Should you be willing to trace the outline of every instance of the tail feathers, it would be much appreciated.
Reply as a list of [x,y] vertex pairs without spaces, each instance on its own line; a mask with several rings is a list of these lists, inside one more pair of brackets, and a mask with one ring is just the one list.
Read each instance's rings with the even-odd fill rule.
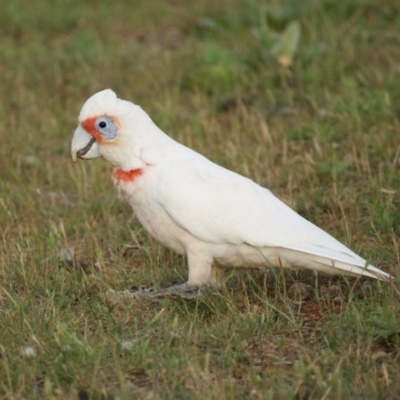
[[311,254],[305,254],[303,259],[308,259],[310,262],[310,267],[320,272],[330,274],[341,274],[354,277],[363,276],[381,280],[388,281],[392,279],[391,275],[367,263],[366,261],[361,259],[362,263],[358,260],[353,261],[355,263],[332,259],[317,255]]
[[371,265],[365,260],[350,250],[343,246],[343,250],[331,249],[318,246],[292,246],[289,248],[281,248],[279,255],[288,262],[288,267],[299,269],[310,269],[332,275],[337,274],[341,274],[354,277],[363,276],[385,281],[393,279],[391,275]]

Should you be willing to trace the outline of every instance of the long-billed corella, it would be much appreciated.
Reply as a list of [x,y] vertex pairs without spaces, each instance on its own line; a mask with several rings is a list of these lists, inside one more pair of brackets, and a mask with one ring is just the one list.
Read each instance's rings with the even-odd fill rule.
[[187,283],[160,290],[159,294],[180,294],[184,296],[193,288],[216,284],[215,267],[248,268],[267,268],[271,267],[314,270],[325,273],[369,277],[382,280],[389,280],[391,276],[372,265],[324,231],[300,216],[266,189],[249,179],[215,164],[203,156],[175,141],[158,128],[142,108],[130,102],[119,99],[112,90],[108,89],[95,94],[86,101],[80,113],[78,125],[72,140],[72,157],[75,162],[79,158],[86,160],[102,157],[113,167],[113,182],[132,207],[135,214],[148,233],[160,243],[178,253],[187,257],[188,267],[188,278]]

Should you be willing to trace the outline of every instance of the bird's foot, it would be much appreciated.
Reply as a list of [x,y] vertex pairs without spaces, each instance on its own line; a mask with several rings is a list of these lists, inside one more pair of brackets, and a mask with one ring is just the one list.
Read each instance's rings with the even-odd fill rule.
[[140,289],[133,294],[145,298],[158,298],[170,296],[178,296],[185,299],[194,299],[203,295],[203,288],[199,287],[191,286],[186,283],[178,285],[174,285],[170,287],[157,290],[152,288],[148,289]]

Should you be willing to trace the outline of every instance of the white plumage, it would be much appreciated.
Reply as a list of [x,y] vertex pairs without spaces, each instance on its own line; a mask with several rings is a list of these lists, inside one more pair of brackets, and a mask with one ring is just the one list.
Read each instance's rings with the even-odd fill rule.
[[390,279],[390,275],[370,265],[362,258],[325,232],[300,216],[278,199],[267,189],[242,176],[217,165],[190,149],[176,142],[161,131],[141,108],[131,103],[118,99],[113,91],[105,90],[90,97],[82,108],[72,143],[72,158],[92,159],[101,156],[114,167],[113,181],[132,207],[136,215],[144,227],[155,239],[176,252],[187,256],[189,268],[188,286],[201,286],[214,283],[213,264],[226,267],[246,267],[253,268],[274,267],[307,268],[330,274],[361,275],[384,280]]

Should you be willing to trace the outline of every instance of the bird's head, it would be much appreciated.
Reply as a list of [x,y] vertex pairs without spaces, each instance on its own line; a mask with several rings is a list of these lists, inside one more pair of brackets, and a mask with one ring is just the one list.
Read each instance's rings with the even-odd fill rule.
[[102,157],[115,167],[129,170],[133,168],[141,167],[140,153],[148,132],[154,130],[154,125],[146,113],[139,107],[130,102],[119,99],[112,90],[107,89],[95,94],[86,101],[81,110],[78,120],[78,125],[73,136],[71,148],[72,158],[76,162],[78,158],[86,160]]

